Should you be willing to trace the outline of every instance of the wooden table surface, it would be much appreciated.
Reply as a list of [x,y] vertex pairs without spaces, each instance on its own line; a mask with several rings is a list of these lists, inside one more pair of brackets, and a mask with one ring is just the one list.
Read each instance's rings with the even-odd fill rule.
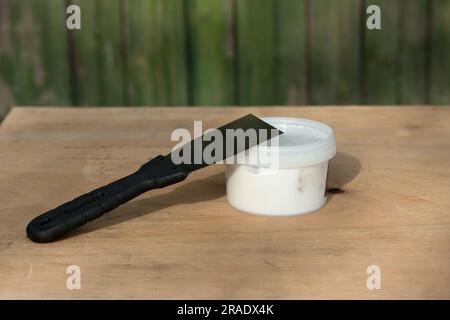
[[[0,127],[0,298],[71,298],[220,299],[385,298],[450,298],[450,108],[422,107],[282,107],[278,108],[14,108]],[[132,172],[153,155],[167,153],[174,144],[170,139],[171,130],[182,127],[192,129],[194,120],[204,120],[204,128],[211,128],[250,112],[259,115],[301,117],[325,122],[334,128],[339,152],[330,166],[329,187],[341,188],[344,192],[332,195],[324,208],[313,214],[286,218],[258,217],[233,210],[226,202],[223,167],[216,165],[194,173],[183,183],[145,194],[82,228],[62,241],[46,244],[35,244],[25,237],[25,226],[34,216],[78,195]],[[68,290],[66,286],[68,265],[78,265],[81,270],[81,290]],[[370,264],[381,268],[381,289],[369,290],[366,284]]]

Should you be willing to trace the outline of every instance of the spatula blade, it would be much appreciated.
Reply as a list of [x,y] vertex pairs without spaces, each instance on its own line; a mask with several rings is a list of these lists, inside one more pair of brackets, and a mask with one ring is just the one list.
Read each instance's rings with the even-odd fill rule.
[[[283,133],[283,132],[252,114],[247,115],[206,133],[195,139],[172,151],[169,155],[174,163],[183,165],[186,171],[191,172],[200,169],[214,163],[224,160],[263,142],[267,141]],[[218,143],[214,137],[219,133],[222,137],[222,153],[218,152],[214,157],[213,161],[207,159],[203,156],[206,148],[211,148],[213,143]],[[229,135],[230,130],[234,130],[231,132],[250,132],[247,130],[255,130],[256,134],[256,139],[244,139],[239,143],[235,139],[230,146],[230,141],[227,137],[227,132]],[[189,152],[189,155],[183,156],[185,152]],[[237,135],[238,139],[242,138],[242,135]],[[265,134],[260,133],[265,132]]]

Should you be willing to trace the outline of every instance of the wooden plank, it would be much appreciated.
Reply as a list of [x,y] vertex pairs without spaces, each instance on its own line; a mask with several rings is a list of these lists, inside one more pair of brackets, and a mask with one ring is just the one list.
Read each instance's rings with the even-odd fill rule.
[[[450,199],[444,190],[450,189],[450,107],[397,107],[341,107],[219,108],[172,108],[15,108],[0,127],[0,220],[0,299],[301,299],[449,299],[450,223]],[[171,131],[181,126],[191,129],[194,120],[205,119],[204,128],[214,127],[248,113],[264,116],[284,116],[309,118],[329,124],[336,134],[338,153],[331,163],[329,175],[330,185],[345,191],[331,197],[324,208],[314,214],[281,218],[252,216],[237,211],[228,205],[225,195],[223,167],[217,164],[194,173],[182,183],[146,194],[89,224],[62,241],[43,245],[33,243],[25,237],[25,225],[36,215],[62,202],[131,172],[153,155],[167,152],[173,144],[170,140]],[[66,290],[67,267],[74,264],[81,267],[81,290]],[[381,290],[367,290],[367,267],[375,264],[381,268]]]
[[306,103],[305,92],[306,85],[305,80],[305,27],[304,20],[305,10],[303,1],[281,0],[277,2],[277,42],[276,44],[278,61],[277,66],[278,79],[277,82],[277,103],[291,105],[301,105]]
[[[381,9],[381,30],[365,30],[366,59],[365,72],[366,94],[366,101],[362,101],[367,104],[395,104],[397,99],[397,83],[398,79],[397,74],[397,56],[399,33],[398,25],[399,7],[399,1],[392,1],[375,0],[368,2],[366,0],[366,7],[370,5],[378,5]],[[370,15],[366,15],[366,20],[369,16]]]
[[155,10],[153,9],[154,2],[146,1],[133,1],[133,5],[129,6],[127,1],[128,12],[129,48],[129,66],[130,96],[131,104],[136,105],[155,105],[158,98],[155,84],[152,80],[152,75],[158,72],[156,68],[152,68],[151,64],[152,60],[149,59],[152,51],[152,46],[155,46],[156,42],[151,36],[153,32],[155,20],[150,18],[150,12]]
[[187,101],[187,82],[185,54],[183,8],[181,0],[134,0],[128,2],[129,42],[129,69],[131,104],[136,105],[185,105]]
[[44,72],[44,79],[39,98],[34,101],[30,101],[31,104],[48,105],[70,105],[69,84],[67,54],[67,48],[66,27],[65,23],[66,15],[64,14],[66,8],[63,0],[58,0],[54,1],[50,0],[34,0],[30,1],[35,23],[34,28],[36,28],[38,33],[36,41],[38,42],[38,50]]
[[97,55],[100,90],[100,105],[124,105],[123,78],[123,59],[121,53],[120,11],[120,5],[119,0],[95,0],[95,9],[97,24],[97,29],[96,33],[97,41]]
[[356,104],[358,96],[358,71],[359,67],[358,62],[358,38],[360,30],[359,25],[359,6],[357,1],[351,0],[338,1],[320,0],[313,0],[311,4],[312,25],[311,29],[312,35],[312,103],[324,105],[327,104]]
[[238,58],[236,50],[237,46],[233,31],[233,0],[195,0],[186,2],[188,10],[191,36],[192,60],[188,62],[192,65],[192,78],[188,80],[193,82],[193,101],[195,105],[230,105],[237,104],[235,82],[235,64]]
[[11,0],[3,3],[2,6],[8,11],[5,15],[6,21],[4,23],[9,25],[7,30],[6,41],[3,47],[1,57],[1,66],[0,70],[3,81],[9,88],[14,99],[17,104],[26,104],[36,100],[39,91],[38,87],[43,84],[43,70],[38,49],[38,38],[37,29],[33,28],[33,16],[30,3],[16,0]]
[[239,79],[240,105],[269,105],[277,103],[277,85],[278,81],[277,68],[277,33],[276,29],[277,11],[276,1],[272,0],[238,0],[238,7],[239,50]]
[[450,101],[450,94],[449,90],[450,86],[450,39],[450,0],[440,0],[438,1],[432,1],[432,16],[431,14],[432,35],[431,52],[432,50],[431,61],[431,103],[436,104],[448,104]]
[[72,70],[75,74],[77,85],[77,103],[84,106],[91,105],[99,105],[100,99],[100,81],[98,57],[99,48],[97,44],[97,38],[98,32],[95,5],[96,1],[84,0],[72,0],[69,2],[79,6],[81,10],[81,30],[66,30],[73,39],[73,47],[75,58],[75,64]]
[[123,105],[122,78],[122,64],[120,47],[119,0],[75,0],[71,2],[81,7],[81,30],[76,30],[66,31],[74,34],[74,40],[76,59],[76,71],[77,81],[79,89],[78,94],[78,100],[81,105]]
[[395,102],[398,104],[422,104],[426,103],[425,94],[426,96],[426,88],[425,67],[426,23],[426,4],[427,0],[399,0],[398,24],[399,32],[398,47],[396,55],[397,59],[397,97]]
[[10,23],[11,1],[0,1],[0,122],[9,110],[14,103],[12,90],[9,84],[6,80],[6,73],[4,69],[8,67],[6,61],[5,56],[10,55],[12,50],[11,44]]
[[2,93],[2,98],[11,103],[26,105],[32,104],[37,105],[48,104],[65,105],[69,103],[67,68],[67,59],[65,29],[65,9],[62,1],[28,1],[6,0],[1,2],[1,23],[0,70]]

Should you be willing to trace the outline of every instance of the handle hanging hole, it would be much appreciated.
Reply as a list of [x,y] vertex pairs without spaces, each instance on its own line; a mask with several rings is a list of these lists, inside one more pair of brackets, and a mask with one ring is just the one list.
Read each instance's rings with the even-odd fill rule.
[[52,221],[52,219],[50,218],[46,218],[39,223],[41,226],[46,225]]

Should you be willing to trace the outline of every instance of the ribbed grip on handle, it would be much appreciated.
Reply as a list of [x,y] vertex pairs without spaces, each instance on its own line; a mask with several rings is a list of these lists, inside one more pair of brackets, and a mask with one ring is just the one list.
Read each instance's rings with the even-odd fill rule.
[[33,219],[27,226],[27,236],[32,240],[36,242],[42,243],[54,241],[61,238],[69,232],[95,219],[125,203],[143,193],[152,189],[161,188],[182,181],[187,177],[188,173],[180,166],[173,164],[169,156],[162,156],[160,155],[143,165],[139,170],[132,174],[74,199]]

